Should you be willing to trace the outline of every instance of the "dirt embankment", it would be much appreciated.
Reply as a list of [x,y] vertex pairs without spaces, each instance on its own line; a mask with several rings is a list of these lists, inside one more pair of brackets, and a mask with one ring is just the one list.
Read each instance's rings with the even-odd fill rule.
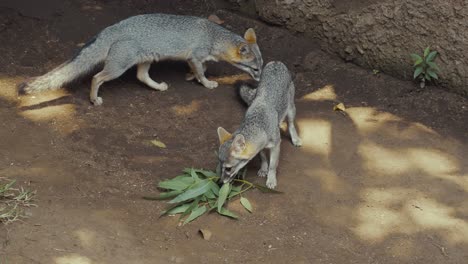
[[270,23],[284,26],[295,31],[308,33],[321,40],[323,49],[329,52],[338,54],[343,59],[371,69],[376,69],[400,78],[412,79],[412,71],[410,53],[421,53],[424,48],[428,46],[438,51],[440,55],[437,61],[441,69],[439,84],[450,90],[466,96],[468,92],[467,84],[468,80],[468,47],[467,43],[468,33],[466,29],[468,24],[468,5],[466,1],[422,0],[365,1],[349,0],[287,0],[275,1],[265,0],[228,0],[242,11],[251,10],[256,10],[260,18]]

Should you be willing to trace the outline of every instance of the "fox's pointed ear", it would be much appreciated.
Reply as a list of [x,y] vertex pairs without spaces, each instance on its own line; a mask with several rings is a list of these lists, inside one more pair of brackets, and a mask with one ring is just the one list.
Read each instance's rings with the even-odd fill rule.
[[256,35],[254,29],[252,28],[248,28],[250,29],[247,29],[244,35],[244,39],[250,44],[255,44],[257,41]]
[[236,135],[233,141],[232,146],[232,151],[239,155],[244,152],[244,151],[246,148],[246,143],[245,138],[243,135],[239,134],[237,135]]
[[232,135],[223,128],[222,127],[218,127],[217,131],[219,139],[221,145],[226,141],[232,138]]

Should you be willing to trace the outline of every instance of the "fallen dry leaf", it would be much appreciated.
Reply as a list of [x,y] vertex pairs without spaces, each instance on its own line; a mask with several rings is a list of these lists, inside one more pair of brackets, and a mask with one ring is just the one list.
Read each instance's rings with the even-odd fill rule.
[[341,111],[345,112],[346,110],[345,105],[342,103],[338,103],[340,104],[335,105],[333,109],[335,111]]
[[159,147],[160,148],[166,148],[166,145],[162,142],[158,140],[154,139],[156,140],[151,140],[151,143],[155,146]]
[[208,19],[209,20],[217,24],[219,24],[219,25],[224,23],[224,20],[222,20],[216,15],[213,14],[209,16]]
[[204,239],[206,240],[210,240],[211,236],[212,236],[212,232],[207,229],[200,229],[199,231]]

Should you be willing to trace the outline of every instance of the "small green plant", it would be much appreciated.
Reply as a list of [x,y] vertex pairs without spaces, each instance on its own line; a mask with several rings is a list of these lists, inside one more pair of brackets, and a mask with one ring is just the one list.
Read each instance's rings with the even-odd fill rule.
[[24,208],[29,207],[36,206],[33,202],[35,191],[26,190],[22,187],[18,189],[13,187],[16,182],[15,180],[8,180],[0,177],[0,222],[6,224],[14,222],[20,219],[25,217]]
[[[255,184],[242,179],[234,179],[232,184],[228,183],[224,184],[220,187],[217,183],[220,178],[216,172],[201,169],[185,168],[182,174],[172,179],[159,182],[158,187],[164,190],[159,196],[151,197],[144,197],[144,199],[151,200],[161,200],[172,199],[168,202],[171,206],[162,212],[161,216],[166,215],[173,215],[180,214],[180,219],[184,225],[192,221],[206,213],[215,210],[218,214],[232,218],[237,219],[238,216],[224,207],[227,202],[235,198],[240,197],[239,201],[244,208],[249,212],[253,211],[251,203],[243,194],[254,187],[263,192],[278,193],[282,193],[271,189],[264,186]],[[245,176],[246,170],[240,173]]]
[[426,84],[426,81],[431,81],[438,78],[437,72],[439,72],[439,68],[434,61],[437,55],[438,55],[437,51],[431,51],[428,46],[424,51],[423,56],[416,54],[411,54],[411,58],[413,59],[414,65],[413,64],[414,70],[414,76],[413,74],[414,79],[419,79],[421,88],[424,88]]

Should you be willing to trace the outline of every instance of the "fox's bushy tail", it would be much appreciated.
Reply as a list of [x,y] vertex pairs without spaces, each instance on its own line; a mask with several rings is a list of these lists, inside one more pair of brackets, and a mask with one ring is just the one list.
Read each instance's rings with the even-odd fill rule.
[[108,46],[101,40],[93,38],[82,48],[74,58],[67,61],[61,65],[47,73],[43,75],[22,83],[18,85],[20,95],[21,94],[26,94],[48,90],[59,89],[65,84],[71,82],[84,74],[88,73],[104,60],[108,51]]
[[247,84],[241,84],[239,90],[239,92],[240,96],[245,103],[250,106],[250,105],[255,98],[257,91],[257,89]]

